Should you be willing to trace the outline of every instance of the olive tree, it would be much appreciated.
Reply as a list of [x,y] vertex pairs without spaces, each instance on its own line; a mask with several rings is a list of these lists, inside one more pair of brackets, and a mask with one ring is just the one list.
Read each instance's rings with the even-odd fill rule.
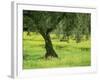
[[[46,48],[45,58],[46,58],[50,57],[48,56],[55,57],[57,58],[58,56],[55,51],[53,47],[52,42],[50,37],[50,33],[54,30],[55,30],[58,23],[63,19],[64,15],[64,13],[53,12],[41,11],[30,11],[24,10],[23,14],[23,18],[27,17],[27,19],[22,19],[25,21],[23,21],[25,25],[26,23],[28,27],[33,27],[33,29],[35,29],[39,34],[40,32],[40,34],[43,38],[45,42],[45,50]],[[32,24],[32,25],[29,24],[33,23]],[[35,26],[33,26],[34,23]]]

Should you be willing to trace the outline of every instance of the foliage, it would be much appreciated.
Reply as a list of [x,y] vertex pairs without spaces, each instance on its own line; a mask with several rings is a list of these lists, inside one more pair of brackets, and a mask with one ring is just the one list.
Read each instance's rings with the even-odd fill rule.
[[[58,34],[56,35],[60,37],[60,39],[66,39],[66,36],[69,40],[69,36],[75,36],[76,42],[80,42],[81,41],[81,37],[85,35],[87,38],[87,40],[90,35],[91,30],[90,25],[91,27],[91,14],[87,13],[77,13],[65,12],[67,13],[63,12],[57,12],[41,11],[30,11],[24,10],[23,15],[25,19],[24,18],[24,30],[26,26],[25,25],[27,25],[28,30],[26,31],[30,30],[30,31],[34,29],[35,33],[37,30],[40,34],[44,35],[42,34],[46,34],[54,31],[52,30],[55,30],[55,33]],[[61,38],[60,36],[63,34],[63,35]]]

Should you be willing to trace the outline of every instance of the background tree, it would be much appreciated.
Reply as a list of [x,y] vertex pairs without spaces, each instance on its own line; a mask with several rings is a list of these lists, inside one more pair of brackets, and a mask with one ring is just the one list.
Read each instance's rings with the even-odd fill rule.
[[84,13],[77,13],[76,15],[75,26],[73,30],[75,35],[76,42],[79,43],[84,35],[86,36],[90,36],[90,30],[91,32],[90,27],[91,22],[89,21],[91,20],[90,17],[91,19],[90,14]]
[[[69,37],[74,34],[71,33],[73,32],[73,28],[75,28],[75,26],[76,14],[74,13],[67,13],[64,18],[63,21],[62,28],[63,26],[62,31],[63,29],[62,33],[63,31],[63,35],[62,39],[66,39],[68,43],[69,41]],[[67,40],[66,38],[67,36]]]
[[[90,20],[91,16],[89,13],[66,13],[66,15],[65,15],[63,20],[60,22],[58,28],[57,26],[56,34],[58,34],[60,38],[60,41],[65,41],[69,42],[69,37],[71,36],[75,36],[75,39],[78,44],[85,35],[87,40],[88,39],[90,35],[91,30],[90,29],[91,20],[90,22],[91,18]],[[63,36],[60,36],[61,35]]]

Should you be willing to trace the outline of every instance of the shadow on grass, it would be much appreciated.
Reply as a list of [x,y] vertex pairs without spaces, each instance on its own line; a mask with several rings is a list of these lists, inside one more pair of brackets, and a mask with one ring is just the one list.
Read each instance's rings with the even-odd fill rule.
[[91,49],[89,48],[80,48],[81,51],[89,51]]
[[24,54],[23,57],[24,60],[37,60],[44,59],[44,57],[39,55],[32,55]]

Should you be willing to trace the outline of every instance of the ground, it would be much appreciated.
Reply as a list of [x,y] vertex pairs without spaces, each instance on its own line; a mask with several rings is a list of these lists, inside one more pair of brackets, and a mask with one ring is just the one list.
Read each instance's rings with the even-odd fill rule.
[[43,39],[41,35],[37,33],[31,33],[31,35],[29,36],[27,36],[26,32],[23,32],[23,68],[26,69],[41,68],[46,68],[61,67],[69,67],[84,66],[90,66],[91,64],[91,54],[90,45],[91,47],[90,42],[91,42],[90,38],[89,40],[83,40],[79,43],[76,43],[74,39],[73,41],[70,37],[70,40],[68,44],[67,41],[59,41],[59,40],[55,34],[51,34],[51,35],[53,46],[55,50],[59,57],[57,60],[57,58],[53,58],[45,59],[44,56],[46,52],[45,49],[44,44],[45,44]]

